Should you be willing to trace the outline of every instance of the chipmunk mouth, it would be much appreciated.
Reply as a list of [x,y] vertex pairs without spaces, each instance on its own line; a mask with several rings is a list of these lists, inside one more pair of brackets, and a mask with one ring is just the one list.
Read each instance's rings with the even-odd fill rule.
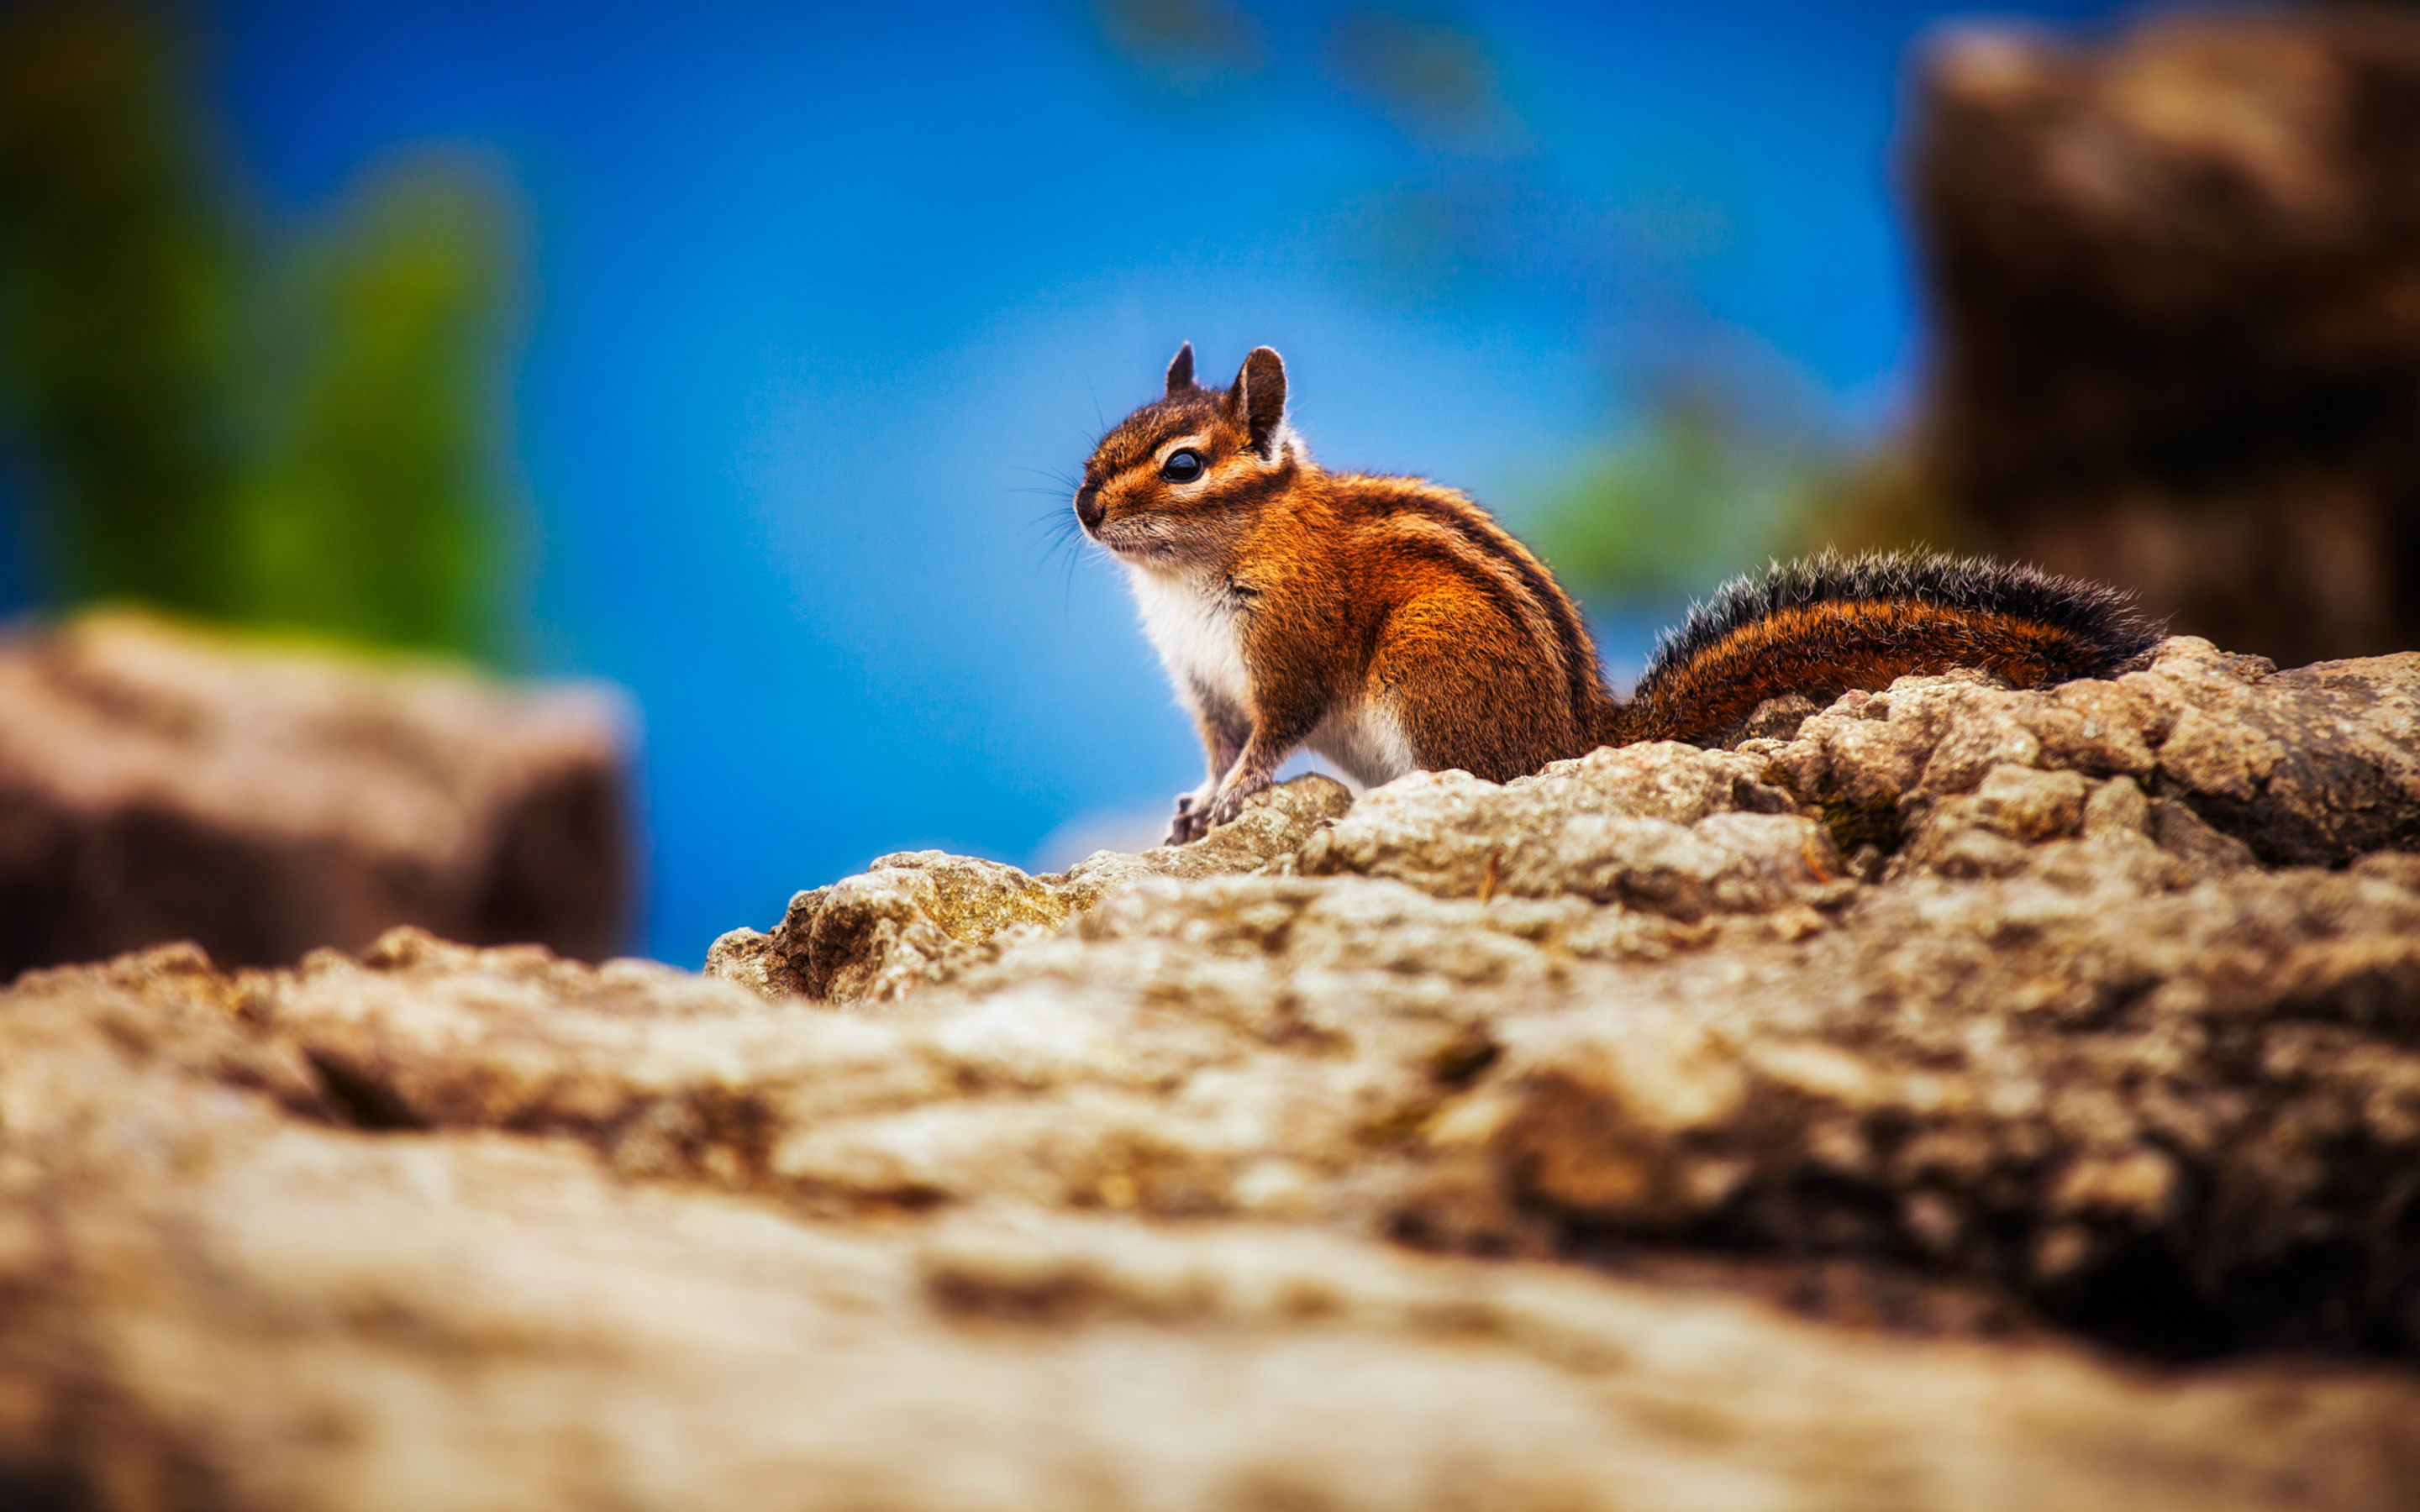
[[1098,525],[1086,525],[1085,530],[1088,537],[1125,562],[1146,563],[1173,556],[1177,547],[1149,531],[1148,527],[1136,527],[1118,522],[1106,522]]

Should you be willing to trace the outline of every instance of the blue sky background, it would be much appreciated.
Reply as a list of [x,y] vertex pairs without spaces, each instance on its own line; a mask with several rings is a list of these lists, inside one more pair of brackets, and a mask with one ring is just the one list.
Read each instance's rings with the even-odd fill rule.
[[[1330,464],[1424,472],[1471,489],[1513,523],[1583,450],[1619,433],[1645,354],[1715,351],[1787,375],[1848,431],[1886,428],[1915,383],[1922,339],[1889,177],[1903,58],[1940,12],[1927,5],[1509,5],[1411,14],[1479,39],[1485,90],[1426,117],[1354,69],[1338,6],[1175,7],[1218,23],[1202,47],[1136,47],[1134,27],[1076,0],[975,7],[561,6],[356,1],[201,6],[204,85],[250,190],[277,214],[306,221],[381,157],[429,141],[469,146],[511,184],[526,213],[531,281],[512,434],[528,503],[528,609],[536,670],[614,679],[642,709],[653,878],[643,949],[690,965],[722,929],[773,921],[788,896],[893,850],[936,846],[1024,861],[1084,817],[1156,812],[1198,778],[1199,753],[1107,564],[1055,554],[1041,527],[1103,423],[1149,396],[1181,339],[1222,378],[1259,342],[1286,354],[1298,425]],[[1607,621],[1609,656],[1636,660],[1641,627]],[[2070,21],[2112,8],[2051,4],[2023,13]],[[1438,206],[1463,218],[1426,240],[1417,230]],[[0,591],[23,595],[23,563],[0,562]]]

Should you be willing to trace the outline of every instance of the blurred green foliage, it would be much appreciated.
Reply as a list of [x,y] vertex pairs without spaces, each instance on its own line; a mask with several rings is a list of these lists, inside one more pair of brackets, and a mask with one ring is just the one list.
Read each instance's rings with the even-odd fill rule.
[[1676,603],[1760,561],[1833,548],[1849,551],[1911,547],[1962,548],[1953,513],[1921,469],[1917,448],[1903,436],[1864,440],[1846,435],[1813,384],[1767,349],[1735,341],[1711,344],[1659,367],[1645,367],[1632,379],[1643,413],[1615,440],[1575,462],[1560,481],[1534,490],[1527,515],[1530,536],[1573,593],[1591,602]]
[[1742,555],[1776,537],[1805,468],[1797,457],[1774,455],[1720,407],[1675,399],[1655,406],[1632,436],[1576,460],[1566,482],[1549,490],[1531,515],[1530,534],[1568,589],[1583,598],[1663,600],[1688,594],[1737,567]]
[[438,153],[398,160],[369,175],[321,226],[279,236],[234,193],[186,89],[178,32],[151,12],[75,7],[20,10],[0,21],[0,391],[10,435],[32,466],[53,595],[65,601],[127,597],[199,617],[494,657],[507,650],[513,499],[501,422],[520,255],[510,198],[475,162]]
[[1778,424],[1720,396],[1662,394],[1630,434],[1576,462],[1564,481],[1543,489],[1529,513],[1528,533],[1569,591],[1587,602],[1675,604],[1768,557],[1786,558],[1827,548],[1853,551],[1916,547],[1961,548],[1952,515],[1922,475],[1912,448],[1896,441],[1862,445]]
[[1700,353],[1691,365],[1634,379],[1642,411],[1626,431],[1566,465],[1563,482],[1540,488],[1526,514],[1530,535],[1570,593],[1594,602],[1677,602],[1785,546],[1800,532],[1807,504],[1840,469],[1846,454],[1827,433],[1820,409],[1785,371],[1745,353]]

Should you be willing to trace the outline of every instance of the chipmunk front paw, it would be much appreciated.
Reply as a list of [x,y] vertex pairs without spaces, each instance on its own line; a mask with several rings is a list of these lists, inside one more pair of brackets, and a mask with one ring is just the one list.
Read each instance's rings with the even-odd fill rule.
[[1263,777],[1233,783],[1222,792],[1209,810],[1205,829],[1230,823],[1239,816],[1246,802],[1249,797],[1272,785],[1269,779]]
[[1176,845],[1188,843],[1207,833],[1212,822],[1209,815],[1209,795],[1198,791],[1178,795],[1175,800],[1175,811],[1164,844]]

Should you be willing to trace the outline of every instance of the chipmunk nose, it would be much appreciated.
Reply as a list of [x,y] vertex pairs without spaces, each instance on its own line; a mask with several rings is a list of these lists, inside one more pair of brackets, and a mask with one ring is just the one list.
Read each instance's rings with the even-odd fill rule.
[[1099,500],[1097,487],[1087,486],[1078,490],[1075,497],[1075,509],[1080,522],[1087,529],[1098,527],[1107,512]]

